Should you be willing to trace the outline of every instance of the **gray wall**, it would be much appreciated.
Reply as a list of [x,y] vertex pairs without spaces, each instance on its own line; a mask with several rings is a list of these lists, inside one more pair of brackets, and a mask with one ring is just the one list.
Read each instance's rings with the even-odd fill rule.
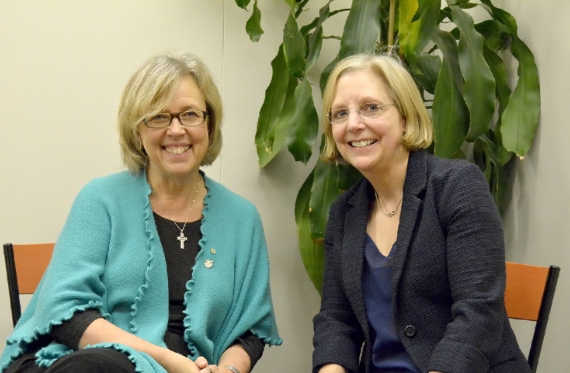
[[[262,216],[268,243],[271,263],[271,282],[278,323],[285,345],[267,350],[255,371],[264,372],[310,371],[312,316],[318,311],[319,298],[305,273],[298,253],[293,215],[293,205],[297,191],[310,169],[294,163],[290,155],[281,155],[264,170],[258,168],[253,141],[257,116],[271,72],[270,63],[280,42],[286,7],[281,1],[260,1],[265,32],[258,44],[251,43],[243,29],[249,14],[238,8],[233,0],[151,0],[143,1],[2,0],[0,4],[0,107],[3,133],[0,138],[0,242],[55,242],[77,191],[91,178],[122,170],[114,123],[119,97],[128,78],[149,55],[166,50],[188,50],[199,54],[210,67],[222,92],[226,111],[223,130],[224,146],[220,159],[205,172],[255,203]],[[567,94],[563,89],[570,78],[565,66],[569,52],[562,41],[570,35],[570,27],[562,27],[570,14],[570,5],[560,0],[548,2],[498,1],[496,5],[508,8],[518,20],[521,35],[536,54],[542,86],[543,109],[538,138],[531,153],[515,166],[512,195],[505,219],[508,259],[543,265],[554,263],[563,267],[539,372],[565,371],[570,359],[565,352],[570,341],[562,310],[570,303],[567,272],[570,268],[570,257],[565,246],[570,234],[563,226],[570,203],[563,195],[570,182],[570,171],[564,162],[564,139],[570,132],[564,125]],[[0,260],[0,339],[5,339],[11,331],[4,266]],[[524,350],[531,328],[522,323],[515,323],[517,334]],[[336,8],[351,2],[344,0],[333,3]],[[325,2],[317,1],[316,8]]]
[[[568,351],[570,344],[570,330],[566,320],[570,303],[570,252],[569,248],[570,238],[569,220],[570,200],[565,193],[570,190],[570,168],[567,161],[567,140],[570,135],[570,129],[567,125],[569,103],[570,73],[567,66],[570,59],[570,50],[567,41],[570,36],[570,28],[567,21],[570,17],[570,2],[559,0],[540,2],[509,0],[499,0],[496,5],[508,10],[517,20],[520,36],[534,52],[538,67],[541,86],[542,108],[538,134],[532,149],[523,160],[517,162],[513,175],[513,185],[509,207],[504,218],[508,259],[536,265],[557,265],[561,267],[561,273],[539,365],[538,372],[566,372],[570,363]],[[532,327],[525,322],[513,323],[524,352],[530,342]]]

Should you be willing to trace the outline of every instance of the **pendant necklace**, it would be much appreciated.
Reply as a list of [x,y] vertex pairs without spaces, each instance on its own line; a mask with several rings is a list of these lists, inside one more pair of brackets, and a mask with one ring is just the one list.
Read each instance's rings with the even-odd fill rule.
[[401,199],[393,210],[387,213],[384,212],[380,203],[378,195],[376,191],[375,192],[375,196],[377,204],[381,213],[386,216],[390,218],[394,216],[396,214],[397,210],[402,202],[403,198]]
[[165,206],[158,195],[158,194],[154,188],[152,190],[155,194],[158,200],[172,222],[173,222],[180,232],[180,235],[176,238],[180,243],[180,250],[185,248],[184,242],[187,241],[187,237],[184,234],[184,230],[187,224],[188,219],[192,211],[198,192],[200,183],[198,179],[197,187],[192,200],[191,204],[190,209],[184,223],[183,227],[181,228],[172,217],[168,210],[167,210]]

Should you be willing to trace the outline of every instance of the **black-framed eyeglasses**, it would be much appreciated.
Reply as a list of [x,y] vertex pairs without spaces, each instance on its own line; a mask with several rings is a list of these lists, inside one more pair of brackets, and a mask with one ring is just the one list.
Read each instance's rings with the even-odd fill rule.
[[381,104],[374,102],[370,103],[366,103],[361,105],[357,108],[342,108],[331,110],[328,116],[329,121],[334,124],[341,124],[345,122],[348,118],[350,109],[354,110],[363,118],[371,118],[376,117],[380,115],[385,112],[387,108],[392,106],[396,106],[396,104]]
[[146,126],[150,128],[164,128],[169,127],[171,123],[173,118],[177,118],[178,120],[183,126],[192,127],[198,126],[204,123],[209,114],[207,111],[188,110],[183,112],[177,113],[159,113],[144,119],[143,121]]

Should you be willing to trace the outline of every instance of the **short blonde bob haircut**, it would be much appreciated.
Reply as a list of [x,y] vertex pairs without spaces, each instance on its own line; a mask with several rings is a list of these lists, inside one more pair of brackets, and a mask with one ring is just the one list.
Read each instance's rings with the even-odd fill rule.
[[207,121],[209,141],[208,149],[200,165],[210,165],[220,153],[222,144],[221,129],[223,114],[221,97],[215,84],[211,73],[203,61],[193,54],[183,52],[178,54],[166,53],[153,56],[137,70],[126,85],[120,103],[118,115],[118,129],[123,163],[130,171],[136,174],[145,170],[149,164],[149,159],[141,144],[138,132],[138,126],[146,118],[164,110],[175,93],[182,78],[189,76],[196,82],[206,101]]
[[406,123],[406,129],[401,140],[403,146],[410,151],[428,148],[431,144],[433,139],[433,125],[414,80],[404,66],[394,57],[387,55],[356,54],[339,61],[330,74],[323,96],[323,118],[325,138],[325,143],[322,155],[322,159],[326,161],[345,163],[337,147],[332,134],[332,125],[329,119],[329,115],[335,95],[336,87],[339,78],[348,73],[356,71],[367,70],[381,78],[385,84],[389,95],[395,104]]

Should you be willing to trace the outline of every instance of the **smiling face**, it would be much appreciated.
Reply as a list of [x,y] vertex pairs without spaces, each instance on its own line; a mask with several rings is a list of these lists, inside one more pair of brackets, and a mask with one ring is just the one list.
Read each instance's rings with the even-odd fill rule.
[[[408,151],[401,143],[402,135],[405,129],[405,120],[400,114],[389,94],[384,80],[377,75],[368,70],[357,70],[343,74],[337,81],[331,109],[350,108],[347,119],[342,124],[332,124],[332,135],[338,149],[344,160],[352,165],[365,175],[389,168],[395,162],[407,159]],[[379,111],[377,117],[363,118],[356,112],[355,108],[363,108],[370,103],[377,103],[381,105],[390,105]]]
[[[138,128],[142,144],[148,156],[149,161],[148,174],[151,180],[161,179],[170,181],[191,178],[197,173],[208,148],[209,141],[208,134],[208,118],[201,125],[194,127],[183,127],[177,118],[173,118],[169,128],[149,128],[142,122]],[[206,103],[203,95],[195,81],[191,77],[187,76],[180,80],[178,88],[167,106],[162,112],[172,113],[176,114],[187,110],[206,111]]]

